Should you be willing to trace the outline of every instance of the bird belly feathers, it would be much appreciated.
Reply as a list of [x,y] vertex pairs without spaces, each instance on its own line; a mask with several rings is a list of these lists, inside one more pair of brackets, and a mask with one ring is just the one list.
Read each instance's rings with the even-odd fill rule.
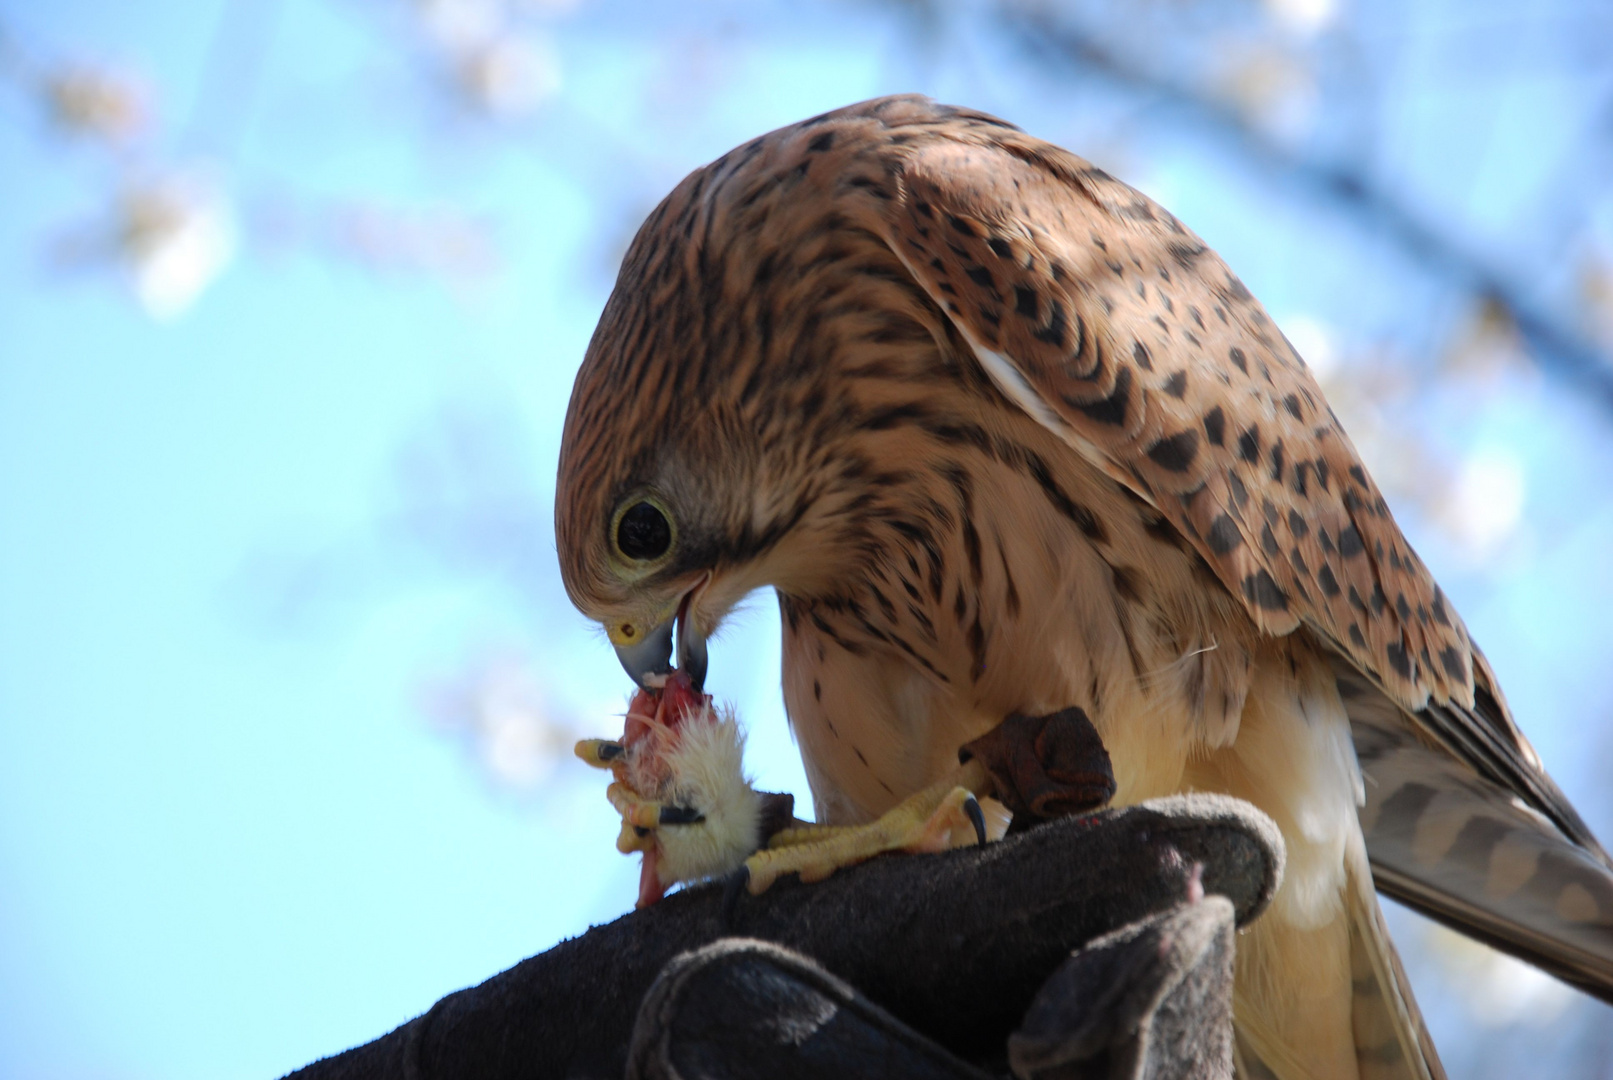
[[[960,453],[955,474],[968,477],[961,511],[907,550],[899,534],[832,605],[780,596],[785,625],[785,691],[789,714],[807,760],[820,812],[850,821],[871,819],[956,764],[956,749],[1016,712],[1036,716],[1078,704],[1093,719],[1113,760],[1122,803],[1179,792],[1189,763],[1235,742],[1258,663],[1287,668],[1293,639],[1265,639],[1192,551],[1160,524],[1160,515],[1077,458],[1069,448],[1020,415],[1004,410],[990,427],[1031,463]],[[928,490],[937,470],[913,468],[908,489],[890,493],[892,504],[933,504],[955,494]],[[894,467],[910,465],[900,445],[888,443],[869,450]],[[929,577],[923,565],[932,553],[941,572]]]
[[[1062,447],[1048,446],[1047,457],[1063,466],[1053,481],[1100,515],[1107,533],[1101,548],[1063,519],[1036,482],[990,462],[975,462],[974,515],[947,542],[960,548],[950,566],[980,566],[979,576],[944,581],[887,633],[907,644],[838,645],[785,598],[785,695],[822,822],[868,821],[954,766],[956,749],[1014,712],[1038,715],[1076,704],[1088,711],[1112,758],[1120,805],[1186,790],[1221,791],[1250,800],[1275,818],[1289,848],[1288,870],[1271,912],[1240,952],[1242,1032],[1279,1076],[1358,1076],[1352,1029],[1351,883],[1363,882],[1365,902],[1376,912],[1357,814],[1363,793],[1348,718],[1325,656],[1304,631],[1278,639],[1263,636],[1221,590],[1203,588],[1204,570],[1190,552],[1150,531],[1152,509],[1124,495]],[[833,611],[810,610],[841,643],[855,639],[855,629]],[[1302,1062],[1285,1049],[1306,1046]],[[882,589],[877,570],[867,587]]]

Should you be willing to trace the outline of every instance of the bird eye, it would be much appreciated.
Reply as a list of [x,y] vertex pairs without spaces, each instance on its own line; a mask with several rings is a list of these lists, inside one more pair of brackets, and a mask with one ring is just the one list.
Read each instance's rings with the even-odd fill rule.
[[621,553],[631,559],[645,561],[656,559],[666,553],[672,542],[671,525],[660,509],[645,501],[640,501],[628,507],[620,516],[616,531],[616,544]]

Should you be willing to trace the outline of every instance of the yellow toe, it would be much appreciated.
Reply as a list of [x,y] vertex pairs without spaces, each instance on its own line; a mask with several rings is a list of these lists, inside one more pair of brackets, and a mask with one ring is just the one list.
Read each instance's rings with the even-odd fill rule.
[[748,890],[754,895],[762,893],[779,877],[794,872],[806,883],[821,881],[840,867],[851,866],[885,852],[932,853],[977,840],[975,821],[969,810],[977,791],[985,792],[988,781],[981,765],[971,761],[941,781],[913,795],[871,823],[857,826],[805,826],[785,830],[772,837],[767,848],[752,855],[745,863],[749,871]]

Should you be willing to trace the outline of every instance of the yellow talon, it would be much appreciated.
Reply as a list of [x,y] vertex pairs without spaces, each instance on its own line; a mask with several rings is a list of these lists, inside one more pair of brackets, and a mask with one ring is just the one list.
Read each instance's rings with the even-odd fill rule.
[[624,824],[646,829],[653,829],[659,826],[662,804],[657,801],[644,799],[625,784],[618,781],[609,785],[606,794],[613,807],[621,814]]
[[614,770],[624,759],[625,749],[620,742],[604,739],[593,738],[579,740],[574,747],[575,755],[589,765],[597,768]]
[[825,879],[838,869],[890,851],[917,853],[938,852],[976,838],[978,805],[970,811],[976,792],[989,793],[989,780],[982,764],[973,760],[939,782],[911,796],[873,822],[857,826],[803,826],[784,830],[772,837],[767,848],[745,860],[749,872],[748,891],[755,896],[766,890],[778,877],[794,872],[807,884]]
[[630,854],[636,851],[648,851],[654,845],[653,833],[636,828],[629,822],[624,820],[616,842],[616,849],[623,854]]
[[965,804],[973,797],[973,793],[961,786],[955,786],[946,794],[941,802],[923,824],[917,835],[901,849],[913,854],[938,852],[963,844],[965,829],[972,835],[972,826],[964,811]]

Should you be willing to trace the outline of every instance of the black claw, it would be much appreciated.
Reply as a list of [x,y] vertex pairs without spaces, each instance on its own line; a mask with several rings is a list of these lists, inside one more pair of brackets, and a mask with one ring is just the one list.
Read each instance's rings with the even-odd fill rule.
[[726,928],[732,925],[739,901],[749,884],[750,872],[748,866],[743,865],[726,878],[721,909],[723,923]]
[[970,795],[964,804],[964,809],[974,827],[979,845],[984,845],[986,841],[986,828],[982,810],[976,796]]
[[684,825],[700,823],[705,820],[703,813],[693,807],[679,806],[662,806],[659,811],[658,824],[663,825]]

